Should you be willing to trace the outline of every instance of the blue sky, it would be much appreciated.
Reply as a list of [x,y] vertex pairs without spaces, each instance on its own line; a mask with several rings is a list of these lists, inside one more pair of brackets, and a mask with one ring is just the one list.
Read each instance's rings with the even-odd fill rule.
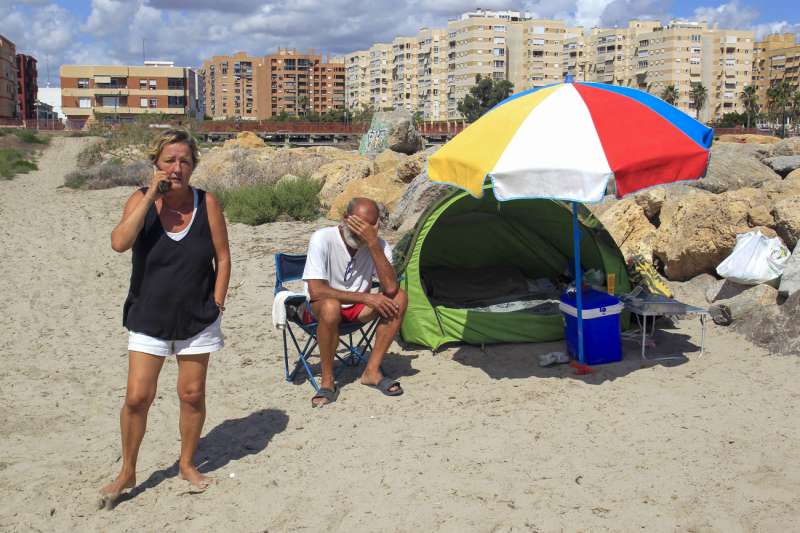
[[174,60],[180,66],[196,66],[212,55],[246,51],[254,55],[263,55],[281,47],[309,48],[339,54],[366,48],[376,42],[386,42],[397,36],[415,34],[420,27],[444,27],[447,20],[479,5],[486,9],[510,9],[528,11],[537,17],[566,19],[569,23],[586,27],[624,25],[629,18],[652,18],[665,21],[676,18],[707,21],[725,28],[753,29],[759,37],[775,31],[800,33],[800,9],[788,0],[518,0],[411,0],[399,3],[395,0],[179,0],[0,0],[0,32],[16,43],[18,51],[34,55],[40,63],[40,85],[47,84],[47,65],[52,85],[58,85],[58,65],[69,63],[112,64],[140,64],[142,57],[142,41],[148,59]]

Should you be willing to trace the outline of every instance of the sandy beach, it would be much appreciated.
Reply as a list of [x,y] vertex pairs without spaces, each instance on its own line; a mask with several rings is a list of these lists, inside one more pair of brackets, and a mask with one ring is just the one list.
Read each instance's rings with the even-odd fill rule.
[[217,482],[204,493],[194,495],[176,473],[179,445],[175,362],[165,364],[138,465],[138,487],[112,511],[97,511],[95,494],[118,472],[120,453],[118,412],[124,396],[127,367],[126,334],[120,319],[130,273],[130,255],[112,252],[109,235],[132,188],[77,192],[59,187],[88,138],[56,138],[39,160],[39,171],[0,183],[0,289],[4,297],[0,388],[0,531],[398,531],[529,531],[786,532],[800,519],[800,394],[796,357],[769,354],[727,329],[710,324],[703,357],[699,357],[700,321],[684,320],[669,328],[662,324],[653,354],[679,352],[687,356],[676,364],[642,363],[638,344],[626,341],[624,362],[600,367],[590,376],[576,376],[570,367],[539,368],[536,355],[563,348],[563,343],[477,347],[455,346],[438,353],[394,345],[384,369],[402,382],[406,395],[390,399],[358,383],[358,371],[343,372],[339,401],[323,409],[310,409],[311,386],[284,382],[281,337],[270,323],[275,251],[304,252],[310,232],[331,222],[229,225],[234,270],[223,325],[227,348],[212,357],[208,383],[208,414],[197,460]]

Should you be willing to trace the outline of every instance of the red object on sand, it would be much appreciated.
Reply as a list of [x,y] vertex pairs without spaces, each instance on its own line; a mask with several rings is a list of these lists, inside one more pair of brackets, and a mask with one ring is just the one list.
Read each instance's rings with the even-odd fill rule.
[[581,363],[577,361],[570,361],[569,366],[575,369],[575,375],[584,375],[589,374],[594,372],[594,369],[587,365]]

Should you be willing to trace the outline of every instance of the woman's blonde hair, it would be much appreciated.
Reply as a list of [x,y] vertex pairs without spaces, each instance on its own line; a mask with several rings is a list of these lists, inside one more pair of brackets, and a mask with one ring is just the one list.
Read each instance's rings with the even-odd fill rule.
[[152,141],[148,154],[150,161],[155,164],[166,146],[171,144],[180,143],[186,144],[190,149],[193,161],[193,166],[196,166],[199,160],[199,153],[197,145],[193,137],[188,131],[181,129],[170,129],[164,131]]

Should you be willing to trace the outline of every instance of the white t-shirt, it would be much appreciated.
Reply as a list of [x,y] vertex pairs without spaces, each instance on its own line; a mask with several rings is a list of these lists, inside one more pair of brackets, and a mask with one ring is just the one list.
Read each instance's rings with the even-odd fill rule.
[[[308,287],[307,280],[314,279],[326,280],[331,288],[338,290],[352,292],[370,292],[373,278],[376,274],[375,266],[369,250],[365,247],[360,247],[352,258],[337,226],[318,230],[311,236],[303,276],[306,295],[308,295]],[[392,261],[392,248],[382,239],[378,240],[388,261]],[[353,304],[345,304],[341,307],[349,307]]]

